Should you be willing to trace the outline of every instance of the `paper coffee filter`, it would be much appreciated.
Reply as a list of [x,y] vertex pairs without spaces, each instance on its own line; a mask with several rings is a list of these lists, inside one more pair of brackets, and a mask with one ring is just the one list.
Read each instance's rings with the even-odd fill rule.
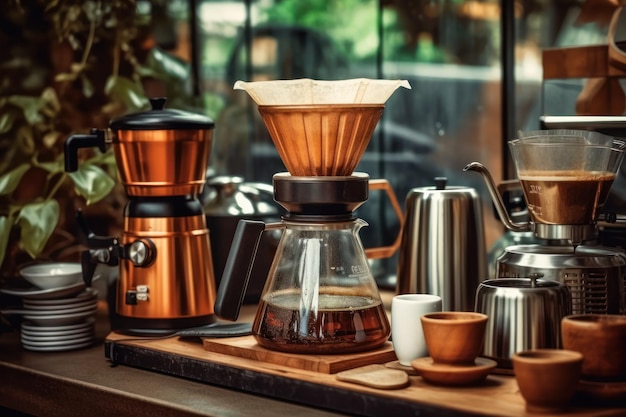
[[258,105],[316,105],[339,104],[384,104],[398,87],[412,89],[407,80],[384,80],[359,78],[344,80],[319,80],[307,79],[279,80],[252,82],[236,81],[234,89],[245,90]]

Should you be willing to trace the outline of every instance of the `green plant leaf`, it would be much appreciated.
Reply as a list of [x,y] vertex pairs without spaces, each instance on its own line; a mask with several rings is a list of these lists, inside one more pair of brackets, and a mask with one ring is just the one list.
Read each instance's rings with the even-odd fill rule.
[[47,171],[52,174],[55,174],[60,173],[65,171],[64,161],[61,159],[56,159],[58,160],[47,162],[42,162],[37,164],[37,166]]
[[106,152],[102,153],[98,152],[84,162],[88,163],[100,165],[109,165],[115,168],[116,164],[115,156],[112,148],[108,148]]
[[18,216],[18,223],[21,228],[21,243],[23,248],[31,257],[36,258],[43,250],[48,240],[52,234],[58,223],[59,217],[59,203],[55,200],[49,200],[44,202],[28,204],[23,207]]
[[30,164],[22,164],[17,167],[6,173],[0,177],[0,195],[6,195],[12,193],[16,188],[19,184],[22,177],[27,172],[30,167]]
[[82,86],[82,90],[85,97],[89,98],[93,96],[94,92],[94,87],[92,83],[89,79],[89,78],[82,74],[81,76]]
[[69,82],[73,81],[77,78],[78,74],[69,72],[71,73],[60,73],[55,76],[54,80],[57,82]]
[[12,226],[12,219],[6,216],[0,216],[0,265],[2,265],[5,255]]
[[43,113],[51,117],[57,114],[61,109],[61,104],[55,91],[52,87],[48,87],[44,89],[41,95],[43,111]]
[[23,153],[29,155],[33,154],[36,150],[35,142],[33,134],[33,126],[29,124],[20,126],[17,132],[16,137],[16,141]]
[[7,111],[1,113],[0,116],[0,133],[5,133],[9,131],[13,126],[15,119],[15,114],[11,112]]
[[109,95],[113,101],[118,101],[124,104],[124,105],[128,111],[138,110],[144,107],[148,102],[142,87],[139,83],[137,83],[126,77],[112,76],[107,79],[105,87],[105,93]]
[[70,177],[74,183],[77,192],[85,198],[88,204],[94,203],[100,200],[110,193],[115,185],[115,181],[101,168],[95,165],[87,163],[85,163],[80,166],[78,171],[69,173]]
[[19,95],[15,95],[8,97],[8,101],[16,106],[21,108],[25,117],[27,121],[30,125],[34,125],[37,123],[43,121],[40,113],[40,109],[42,105],[42,99],[39,97],[35,97]]

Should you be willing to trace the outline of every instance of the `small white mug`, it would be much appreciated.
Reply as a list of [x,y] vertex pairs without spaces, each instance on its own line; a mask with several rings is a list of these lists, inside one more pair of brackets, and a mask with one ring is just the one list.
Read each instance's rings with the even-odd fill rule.
[[420,318],[423,314],[442,311],[442,301],[440,296],[428,294],[401,294],[393,297],[391,308],[391,324],[392,330],[391,337],[394,350],[400,364],[406,366],[410,366],[412,360],[422,357],[428,356],[428,352],[423,333]]

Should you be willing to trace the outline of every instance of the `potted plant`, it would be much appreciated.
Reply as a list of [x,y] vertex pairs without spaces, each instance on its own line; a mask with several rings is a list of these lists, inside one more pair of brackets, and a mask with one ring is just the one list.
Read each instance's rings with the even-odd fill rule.
[[109,120],[124,113],[142,108],[147,102],[141,80],[156,75],[143,65],[150,47],[148,31],[137,13],[135,1],[59,0],[13,0],[4,5],[0,14],[0,86],[0,279],[14,277],[20,266],[35,259],[77,258],[81,239],[74,220],[76,209],[86,205],[85,214],[104,218],[92,224],[115,225],[121,221],[124,194],[116,179],[116,168],[112,153],[81,151],[82,160],[76,173],[64,172],[64,141],[70,134],[87,132],[91,127],[105,127]]

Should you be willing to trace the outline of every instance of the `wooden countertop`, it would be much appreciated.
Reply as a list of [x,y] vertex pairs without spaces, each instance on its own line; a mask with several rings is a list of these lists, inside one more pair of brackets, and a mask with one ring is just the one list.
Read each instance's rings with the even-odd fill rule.
[[[106,312],[106,305],[102,303],[97,316],[97,343],[91,348],[67,352],[51,353],[30,352],[22,349],[18,332],[0,334],[0,415],[5,415],[9,409],[32,415],[71,416],[97,415],[176,416],[253,416],[258,417],[294,414],[323,417],[343,415],[329,410],[244,392],[245,386],[238,389],[224,388],[219,384],[206,383],[127,366],[112,367],[104,354],[104,340],[110,332]],[[482,387],[451,388],[430,386],[418,377],[411,377],[411,387],[397,391],[382,391],[347,383],[335,383],[333,375],[323,375],[335,385],[348,387],[349,392],[357,392],[362,400],[366,400],[368,395],[381,395],[393,402],[407,396],[415,396],[418,405],[412,414],[426,416],[490,415],[531,416],[524,411],[524,404],[513,377],[490,375],[488,383]],[[568,415],[605,417],[626,415],[626,408],[590,407],[585,404],[577,404]],[[288,377],[290,372],[279,367],[250,363],[252,383],[256,372]],[[201,348],[185,346],[170,338],[168,352],[179,350],[187,356]],[[305,372],[292,372],[295,379],[305,384],[312,383],[312,376]],[[254,312],[256,306],[243,306],[242,317],[246,318]],[[213,364],[228,366],[230,358],[218,358]],[[388,305],[392,294],[383,294],[383,301]],[[372,415],[385,415],[385,408]],[[346,402],[358,397],[347,395]]]
[[127,416],[234,416],[275,417],[281,415],[291,415],[321,417],[339,416],[339,414],[233,390],[149,371],[123,366],[112,367],[104,355],[104,339],[110,331],[105,304],[101,304],[97,317],[96,335],[97,341],[93,347],[69,352],[47,353],[32,352],[22,349],[19,332],[0,333],[0,415],[14,415],[13,410],[35,416]]

